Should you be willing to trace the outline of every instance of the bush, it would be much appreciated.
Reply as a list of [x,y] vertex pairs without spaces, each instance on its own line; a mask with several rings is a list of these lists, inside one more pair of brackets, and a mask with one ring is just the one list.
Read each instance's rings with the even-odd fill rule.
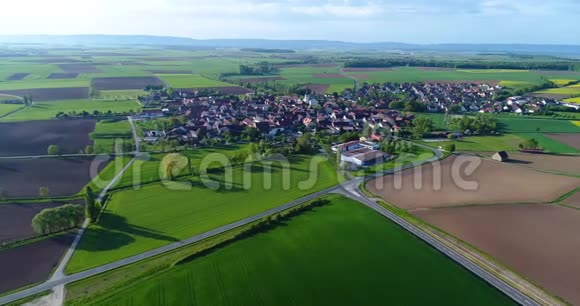
[[453,143],[449,144],[447,144],[443,146],[443,148],[444,150],[452,153],[456,151],[456,145]]
[[44,209],[33,218],[32,223],[33,230],[39,234],[50,234],[78,227],[83,223],[85,215],[82,207],[78,205],[67,204],[56,208],[48,209]]

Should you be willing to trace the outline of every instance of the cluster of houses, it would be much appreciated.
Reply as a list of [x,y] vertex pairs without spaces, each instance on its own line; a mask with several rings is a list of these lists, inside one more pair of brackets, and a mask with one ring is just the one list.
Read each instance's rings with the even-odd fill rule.
[[[359,89],[356,93],[350,95],[355,98],[379,96],[383,93],[394,95],[404,94],[407,98],[423,103],[426,107],[426,111],[431,112],[440,112],[473,113],[477,112],[486,113],[495,113],[506,112],[520,114],[527,114],[536,113],[540,111],[548,105],[561,105],[578,109],[579,105],[569,104],[564,102],[560,102],[552,98],[537,96],[521,96],[511,97],[506,100],[496,101],[493,97],[503,88],[499,85],[494,85],[482,83],[470,83],[442,82],[440,83],[404,83],[400,84],[396,83],[374,84],[372,85],[366,84]],[[371,104],[384,104],[385,100],[377,99],[377,101],[371,101]]]
[[226,133],[238,135],[248,128],[255,128],[262,134],[268,136],[274,136],[280,133],[288,133],[292,134],[305,131],[314,131],[338,134],[345,132],[361,132],[364,128],[383,129],[387,132],[395,132],[412,123],[414,115],[410,113],[402,113],[396,110],[374,107],[370,108],[359,106],[354,102],[341,98],[336,99],[323,97],[324,102],[320,102],[309,96],[302,97],[292,96],[264,96],[260,97],[195,97],[175,98],[164,101],[162,108],[158,109],[145,109],[141,115],[140,119],[152,119],[167,116],[182,116],[186,119],[182,127],[173,127],[168,131],[146,131],[146,141],[152,141],[161,137],[175,138],[183,142],[198,142],[202,136],[213,138],[223,137]]

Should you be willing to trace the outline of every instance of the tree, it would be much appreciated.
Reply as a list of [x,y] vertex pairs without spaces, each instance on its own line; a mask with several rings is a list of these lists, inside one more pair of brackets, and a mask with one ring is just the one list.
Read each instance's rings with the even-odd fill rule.
[[94,154],[94,147],[91,145],[87,145],[84,151],[86,155],[87,154],[89,155]]
[[425,112],[427,109],[426,105],[417,101],[413,100],[412,100],[405,102],[405,106],[404,111],[409,112]]
[[39,196],[42,198],[48,198],[50,194],[50,191],[48,187],[40,187],[39,190]]
[[93,190],[89,187],[86,188],[85,197],[85,217],[90,220],[90,222],[94,223],[98,217],[99,211],[96,204],[95,196]]
[[304,133],[304,134],[300,136],[297,140],[297,142],[295,150],[300,154],[311,154],[314,150],[314,148],[312,142],[312,135],[309,133]]
[[452,153],[456,151],[456,145],[453,143],[449,144],[445,144],[443,147],[444,150]]
[[47,150],[48,155],[60,155],[60,148],[56,145],[50,145]]
[[421,138],[425,135],[433,131],[433,125],[434,127],[433,121],[428,117],[424,116],[420,116],[414,120],[413,121],[413,127],[411,131],[412,131],[413,137],[417,138]]
[[259,138],[260,134],[259,130],[255,128],[247,126],[242,134],[242,137],[250,141],[255,141]]
[[162,161],[161,166],[162,171],[163,179],[169,179],[170,181],[174,181],[178,175],[182,172],[182,170],[188,167],[189,160],[184,156],[176,153],[172,153],[165,156]]
[[532,138],[533,139],[528,139],[523,142],[519,144],[519,148],[522,149],[538,149],[540,148],[539,143],[536,139]]
[[31,224],[35,232],[39,234],[49,234],[66,230],[81,226],[85,216],[82,206],[77,205],[67,204],[59,207],[43,210],[34,217]]

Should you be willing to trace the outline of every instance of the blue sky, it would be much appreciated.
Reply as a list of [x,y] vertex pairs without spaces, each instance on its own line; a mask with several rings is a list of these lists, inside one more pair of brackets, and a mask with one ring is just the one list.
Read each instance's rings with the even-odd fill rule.
[[361,42],[380,41],[391,41],[421,43],[547,43],[580,44],[580,27],[577,20],[580,15],[580,0],[340,0],[153,0],[10,0],[3,4],[3,16],[0,20],[0,35],[13,34],[140,34],[178,36],[197,38],[259,38],[282,39],[323,39]]

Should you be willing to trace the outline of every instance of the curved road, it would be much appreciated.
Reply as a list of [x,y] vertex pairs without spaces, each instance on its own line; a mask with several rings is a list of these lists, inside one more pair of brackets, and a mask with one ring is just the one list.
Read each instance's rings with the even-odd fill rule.
[[[411,164],[406,166],[391,170],[365,178],[355,178],[345,183],[310,195],[275,208],[207,232],[178,242],[108,264],[71,275],[60,274],[44,283],[0,298],[0,306],[12,302],[56,288],[60,289],[65,285],[125,266],[195,243],[256,221],[331,193],[340,193],[360,202],[386,217],[413,234],[495,287],[521,305],[540,305],[519,291],[469,260],[464,256],[429,235],[418,228],[369,199],[358,191],[359,186],[365,179],[381,176],[417,166],[418,164]],[[427,146],[417,145],[433,151],[435,156],[419,164],[423,164],[435,161],[442,157],[441,151]]]

